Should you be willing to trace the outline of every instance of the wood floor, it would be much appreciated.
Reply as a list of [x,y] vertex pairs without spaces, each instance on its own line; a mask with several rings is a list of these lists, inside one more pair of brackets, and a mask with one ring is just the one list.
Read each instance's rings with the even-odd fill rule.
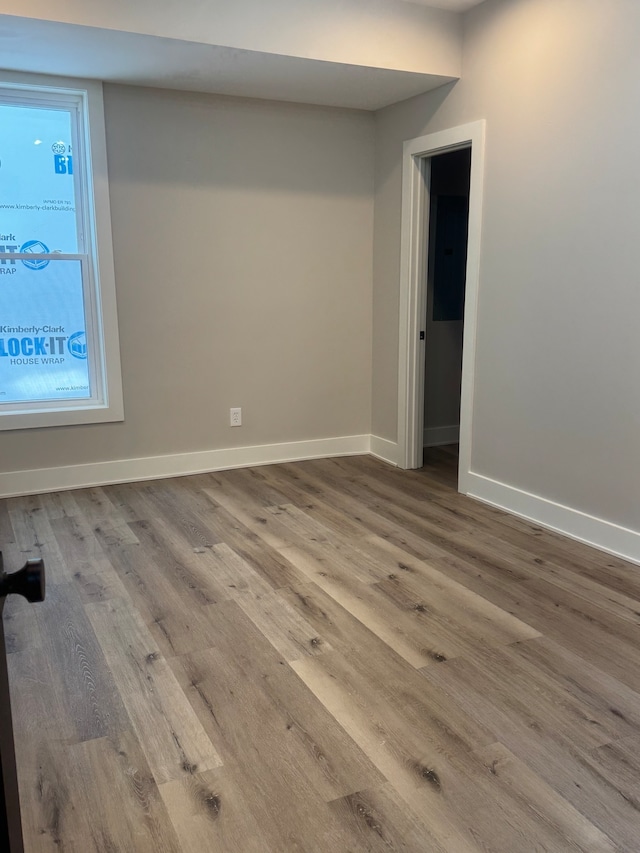
[[422,471],[403,473],[367,456],[307,462],[0,501],[0,541],[8,569],[39,553],[46,559],[49,585],[46,603],[34,607],[12,598],[5,612],[26,851],[77,853],[325,853],[587,851],[640,851],[640,569],[455,494],[455,455],[441,450],[430,454]]

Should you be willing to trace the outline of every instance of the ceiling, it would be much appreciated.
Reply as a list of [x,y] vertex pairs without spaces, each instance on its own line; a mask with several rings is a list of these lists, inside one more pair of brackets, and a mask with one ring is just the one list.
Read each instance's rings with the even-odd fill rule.
[[[423,73],[395,67],[376,67],[363,63],[325,61],[276,51],[250,50],[158,35],[29,17],[0,14],[0,63],[4,69],[94,79],[129,84],[369,110],[375,110],[430,90],[457,79],[444,73]],[[429,6],[454,12],[464,11],[484,0],[389,0],[383,7]],[[397,46],[401,53],[404,44],[400,41]]]
[[27,19],[15,19],[9,37],[0,17],[0,37],[2,64],[9,70],[86,78],[128,84],[359,109],[374,110],[440,86],[457,78],[307,59],[103,29]]

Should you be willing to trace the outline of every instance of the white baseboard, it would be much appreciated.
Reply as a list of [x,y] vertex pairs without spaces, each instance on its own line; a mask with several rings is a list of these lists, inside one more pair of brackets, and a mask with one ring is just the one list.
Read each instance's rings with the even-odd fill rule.
[[0,498],[105,485],[126,482],[165,478],[234,468],[254,466],[316,458],[366,454],[370,452],[371,440],[370,435],[358,435],[269,445],[253,446],[83,464],[63,467],[28,470],[0,473]]
[[370,439],[370,446],[369,450],[370,454],[378,458],[395,466],[398,466],[398,444],[389,440],[371,434]]
[[[236,468],[331,457],[370,454],[393,465],[398,465],[398,444],[378,436],[359,435],[304,441],[101,462],[54,468],[37,469],[0,473],[0,498],[179,476]],[[567,536],[640,565],[640,533],[475,473],[465,472],[460,484],[465,494]]]
[[449,425],[451,426],[433,427],[425,427],[423,434],[423,447],[430,447],[458,443],[460,429],[459,425]]
[[539,496],[534,495],[484,476],[469,472],[463,478],[465,493],[472,497],[596,548],[629,561],[640,564],[640,533]]

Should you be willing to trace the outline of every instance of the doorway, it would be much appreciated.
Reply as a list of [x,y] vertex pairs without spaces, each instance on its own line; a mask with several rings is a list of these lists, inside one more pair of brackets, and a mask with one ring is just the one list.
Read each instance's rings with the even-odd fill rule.
[[[426,324],[428,308],[432,319],[431,324],[458,322],[461,341],[461,366],[459,384],[459,445],[458,490],[466,493],[471,461],[473,388],[480,249],[485,122],[481,121],[407,141],[404,145],[403,176],[399,351],[398,436],[398,464],[405,469],[422,467],[426,425],[430,429],[429,414],[425,419],[425,407],[430,399],[425,388],[427,345],[427,331],[432,331],[431,345],[437,336]],[[448,216],[455,224],[449,227],[460,230],[461,206],[468,212],[468,230],[463,275],[457,279],[464,283],[463,294],[436,293],[435,278],[433,292],[429,294],[429,257],[435,250],[437,216]],[[432,209],[440,164],[433,168],[436,158],[453,154],[458,158],[469,158],[467,202],[446,201],[441,211]],[[451,266],[460,265],[460,256],[442,255]],[[433,319],[456,316],[462,314],[461,320]],[[442,246],[443,252],[453,247]],[[440,424],[451,428],[456,424]]]
[[465,288],[471,155],[470,147],[434,155],[430,160],[426,315],[424,319],[425,339],[425,372],[423,430],[423,466],[428,467],[447,465],[447,471],[457,466],[459,435]]

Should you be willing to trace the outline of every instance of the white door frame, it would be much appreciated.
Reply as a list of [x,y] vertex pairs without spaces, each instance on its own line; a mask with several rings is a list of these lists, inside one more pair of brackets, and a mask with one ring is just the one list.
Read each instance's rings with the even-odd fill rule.
[[413,139],[404,142],[403,163],[400,291],[398,418],[398,462],[400,467],[408,469],[422,467],[425,364],[425,341],[420,339],[420,332],[425,329],[426,307],[426,266],[428,254],[428,239],[430,156],[471,146],[471,161],[468,238],[465,295],[460,425],[459,490],[466,493],[471,460],[473,396],[480,256],[485,134],[485,120],[472,123]]

